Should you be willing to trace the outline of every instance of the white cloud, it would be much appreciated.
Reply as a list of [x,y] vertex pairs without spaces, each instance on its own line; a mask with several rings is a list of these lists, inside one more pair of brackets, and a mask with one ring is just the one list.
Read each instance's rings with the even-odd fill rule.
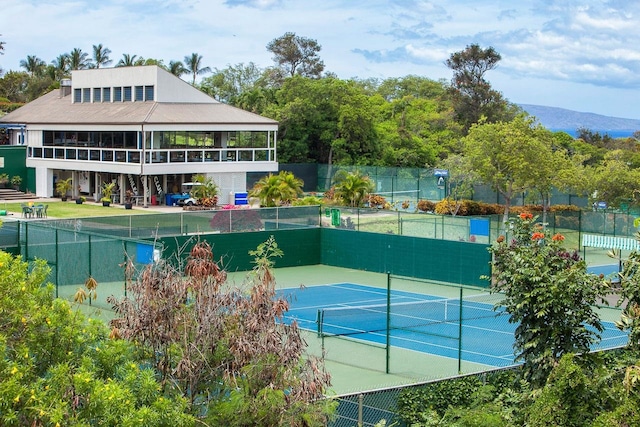
[[[417,74],[432,78],[451,77],[451,72],[443,63],[450,54],[472,43],[493,47],[503,56],[498,69],[486,76],[496,87],[505,88],[505,96],[527,104],[526,91],[533,100],[541,90],[533,82],[543,82],[544,87],[563,87],[583,91],[572,96],[582,99],[585,93],[616,93],[623,88],[636,99],[640,97],[640,28],[637,23],[640,12],[640,2],[620,0],[532,0],[527,2],[459,0],[445,2],[429,0],[326,0],[319,2],[291,0],[103,0],[99,2],[84,0],[3,0],[3,23],[1,40],[5,41],[5,55],[0,56],[0,68],[18,70],[20,60],[35,54],[47,62],[76,47],[90,53],[92,45],[100,43],[112,50],[111,56],[115,63],[124,53],[165,60],[180,60],[192,52],[200,52],[207,66],[222,68],[229,64],[253,62],[262,67],[271,65],[271,55],[266,49],[267,42],[289,31],[317,40],[322,46],[321,56],[328,70],[342,77],[394,77]],[[607,114],[623,109],[619,102],[607,104],[594,98],[591,111]],[[554,100],[552,91],[547,104],[567,108],[572,93],[556,89],[562,96]],[[624,111],[640,118],[640,107],[634,103]]]

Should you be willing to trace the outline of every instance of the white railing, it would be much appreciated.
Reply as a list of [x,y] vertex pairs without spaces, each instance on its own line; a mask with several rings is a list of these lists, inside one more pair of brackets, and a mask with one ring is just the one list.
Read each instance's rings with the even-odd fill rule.
[[188,164],[208,162],[275,162],[276,157],[275,148],[219,148],[197,149],[163,149],[146,151],[134,149],[96,148],[72,147],[28,147],[28,157],[36,159],[69,160],[97,162],[132,163],[140,164],[144,152],[144,163],[149,164]]

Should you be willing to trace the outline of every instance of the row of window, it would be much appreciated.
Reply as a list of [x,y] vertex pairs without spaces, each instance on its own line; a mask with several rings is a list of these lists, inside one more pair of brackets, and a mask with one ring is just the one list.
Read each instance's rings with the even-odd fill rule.
[[134,102],[154,101],[154,85],[148,86],[134,86],[112,87],[86,88],[74,88],[74,103],[83,103],[118,102]]

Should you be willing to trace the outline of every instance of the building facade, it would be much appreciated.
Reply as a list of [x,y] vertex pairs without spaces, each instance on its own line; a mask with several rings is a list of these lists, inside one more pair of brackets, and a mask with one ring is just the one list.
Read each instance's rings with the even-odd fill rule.
[[72,177],[74,197],[85,196],[99,200],[102,186],[107,182],[116,182],[116,199],[122,200],[126,190],[132,190],[140,204],[162,203],[166,194],[179,192],[182,183],[190,181],[195,174],[212,177],[220,189],[219,203],[233,203],[233,193],[247,191],[247,172],[276,172],[278,168],[276,150],[278,122],[270,119],[221,103],[157,66],[141,66],[80,70],[72,71],[71,79],[62,81],[60,90],[51,92],[0,118],[0,126],[7,128],[9,144],[13,145],[26,144],[26,166],[35,169],[36,194],[41,197],[53,197],[56,180]]

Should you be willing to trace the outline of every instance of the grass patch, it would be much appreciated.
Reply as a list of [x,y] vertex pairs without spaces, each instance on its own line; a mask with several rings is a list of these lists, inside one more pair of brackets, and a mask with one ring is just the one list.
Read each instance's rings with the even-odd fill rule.
[[[123,206],[113,205],[109,207],[105,207],[97,203],[90,203],[76,204],[75,201],[66,202],[58,201],[52,201],[48,202],[35,202],[35,205],[40,204],[48,205],[47,217],[60,218],[76,218],[123,215],[141,215],[153,213],[147,210],[137,209],[125,210]],[[0,208],[18,217],[22,216],[22,203],[13,203],[1,203]]]

